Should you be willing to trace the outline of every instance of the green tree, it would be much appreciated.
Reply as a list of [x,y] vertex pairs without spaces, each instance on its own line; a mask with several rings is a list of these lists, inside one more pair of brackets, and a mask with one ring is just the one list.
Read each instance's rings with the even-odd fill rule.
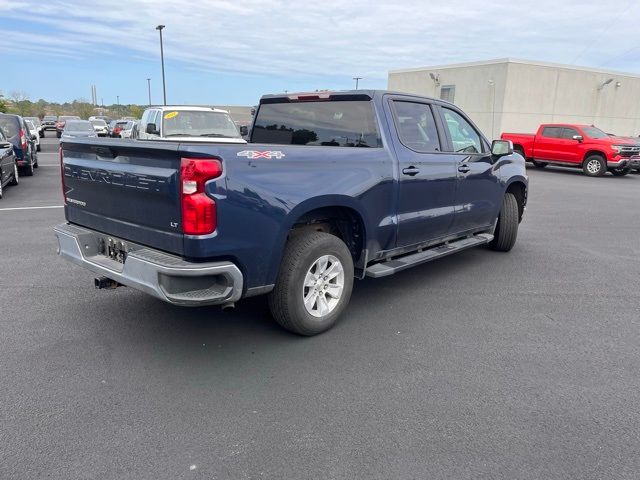
[[136,105],[130,105],[129,108],[129,116],[133,117],[137,119],[141,118],[143,113],[143,109],[140,106]]
[[79,116],[84,119],[86,119],[94,114],[94,109],[95,107],[84,99],[77,99],[72,102],[71,107],[74,114]]

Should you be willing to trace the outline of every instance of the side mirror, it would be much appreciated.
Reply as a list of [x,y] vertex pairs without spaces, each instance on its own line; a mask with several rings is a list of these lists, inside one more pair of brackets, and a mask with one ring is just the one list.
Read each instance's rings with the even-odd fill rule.
[[243,125],[239,127],[240,133],[241,136],[245,136],[248,135],[248,127],[245,125]]
[[154,123],[147,123],[145,131],[148,134],[159,135],[159,131],[156,130],[156,127]]
[[582,142],[583,140],[583,136],[581,135],[574,135],[573,134],[572,139],[577,141],[579,142]]
[[512,141],[508,140],[493,140],[491,147],[491,152],[494,157],[499,157],[513,154],[513,145]]

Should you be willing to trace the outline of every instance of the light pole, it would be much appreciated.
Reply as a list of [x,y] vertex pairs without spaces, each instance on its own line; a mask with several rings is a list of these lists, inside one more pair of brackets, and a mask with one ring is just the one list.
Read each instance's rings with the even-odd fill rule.
[[496,97],[495,86],[495,82],[492,78],[488,82],[490,86],[492,89],[492,106],[491,127],[491,139],[495,138],[494,128],[495,118],[495,101]]
[[363,78],[364,77],[353,77],[353,80],[355,80],[355,89],[357,90],[358,88],[359,80]]
[[165,28],[165,25],[158,25],[155,29],[159,31],[160,39],[161,60],[162,70],[163,93],[164,106],[165,105],[167,104],[166,97],[165,73],[164,67],[163,44],[162,30]]
[[120,108],[119,95],[117,95],[117,100],[116,107],[118,115],[119,115],[120,111]]
[[151,105],[151,101],[150,84],[150,78],[147,78],[148,88],[148,103],[150,107]]

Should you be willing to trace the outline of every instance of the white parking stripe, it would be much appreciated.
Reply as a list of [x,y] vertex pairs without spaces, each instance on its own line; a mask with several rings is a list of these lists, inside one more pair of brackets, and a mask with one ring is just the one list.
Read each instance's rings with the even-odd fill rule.
[[23,210],[46,209],[64,208],[65,207],[61,205],[57,205],[55,206],[42,206],[22,207],[0,208],[0,211],[4,211]]

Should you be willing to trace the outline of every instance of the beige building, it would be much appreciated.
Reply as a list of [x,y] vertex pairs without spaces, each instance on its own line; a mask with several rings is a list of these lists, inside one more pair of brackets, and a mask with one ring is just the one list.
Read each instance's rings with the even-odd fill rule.
[[558,122],[592,124],[608,132],[620,135],[638,136],[640,132],[640,75],[635,74],[532,61],[509,59],[487,61],[389,71],[388,89],[450,100],[464,110],[489,138],[498,138],[501,132],[534,132],[540,123]]

